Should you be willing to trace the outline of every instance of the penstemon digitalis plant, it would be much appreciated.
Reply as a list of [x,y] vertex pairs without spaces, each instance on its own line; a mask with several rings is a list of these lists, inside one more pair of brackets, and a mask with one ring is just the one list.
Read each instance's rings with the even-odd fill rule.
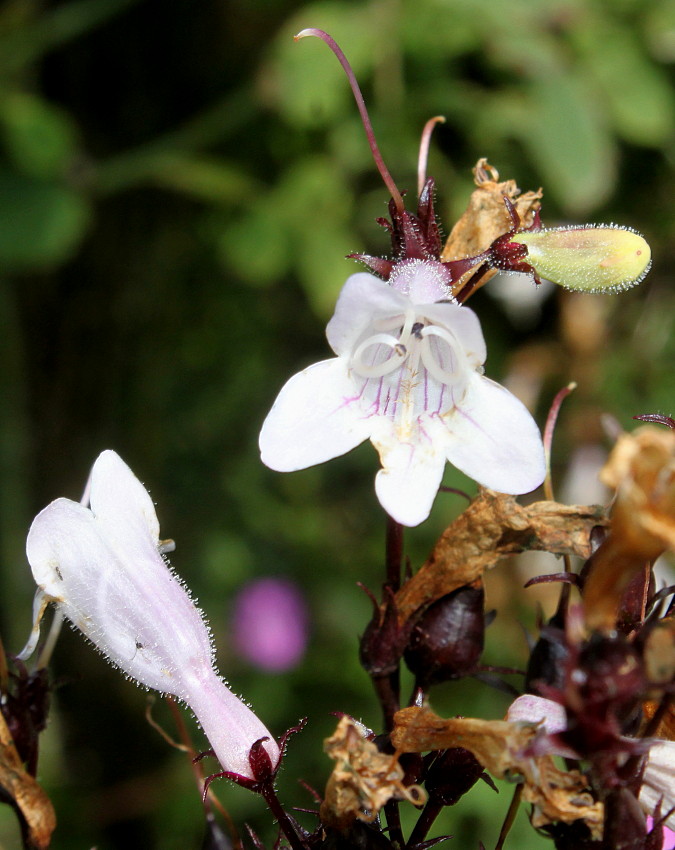
[[[166,560],[173,542],[161,540],[154,506],[144,487],[117,454],[105,450],[95,462],[81,503],[57,498],[36,517],[28,534],[27,555],[37,586],[34,630],[24,652],[0,667],[3,798],[17,809],[25,847],[49,848],[56,821],[51,803],[37,782],[38,737],[47,720],[47,661],[63,616],[131,679],[188,705],[200,724],[222,769],[202,783],[212,846],[230,846],[214,818],[213,780],[222,776],[262,796],[281,830],[278,845],[299,848],[427,848],[445,839],[428,837],[436,818],[480,781],[508,778],[515,790],[497,847],[502,847],[518,804],[527,805],[532,825],[558,848],[656,850],[663,846],[664,827],[675,828],[675,760],[671,701],[675,678],[675,608],[671,588],[658,588],[651,568],[661,553],[675,548],[675,422],[647,413],[649,423],[619,437],[601,476],[616,494],[611,507],[562,505],[553,499],[548,460],[557,413],[570,387],[558,393],[542,434],[522,402],[483,373],[488,354],[479,319],[465,302],[498,271],[520,273],[586,292],[615,292],[641,282],[650,265],[650,248],[638,233],[615,225],[543,228],[538,193],[523,194],[482,159],[475,168],[476,189],[466,212],[443,245],[434,210],[434,181],[425,174],[433,118],[424,130],[421,146],[417,210],[411,213],[382,160],[356,80],[341,50],[324,31],[308,29],[298,35],[319,37],[333,50],[349,77],[377,166],[391,196],[388,219],[379,221],[393,240],[391,258],[352,255],[369,269],[346,280],[326,335],[335,356],[303,370],[285,384],[260,430],[261,460],[277,471],[291,472],[338,457],[369,438],[381,458],[374,491],[387,516],[384,588],[360,641],[360,656],[382,710],[382,728],[370,731],[345,712],[324,747],[336,764],[313,814],[301,823],[277,795],[276,778],[293,729],[276,739],[254,712],[226,686],[215,669],[213,644],[203,616]],[[561,584],[558,607],[531,650],[522,682],[505,719],[442,718],[432,710],[434,685],[472,675],[479,670],[487,620],[482,575],[507,555],[535,549],[565,557],[565,570],[537,580]],[[404,579],[404,529],[425,522],[438,491],[447,461],[479,483],[479,494],[439,538],[426,562]],[[32,667],[27,666],[39,642],[39,620],[50,602],[57,608],[51,632]],[[523,507],[514,498],[543,484],[546,498]],[[402,694],[400,673],[403,660],[415,677],[412,694]],[[418,808],[411,830],[402,828],[400,805]],[[229,836],[232,846],[265,846],[250,830],[248,838]],[[580,572],[572,571],[571,555],[584,560]]]

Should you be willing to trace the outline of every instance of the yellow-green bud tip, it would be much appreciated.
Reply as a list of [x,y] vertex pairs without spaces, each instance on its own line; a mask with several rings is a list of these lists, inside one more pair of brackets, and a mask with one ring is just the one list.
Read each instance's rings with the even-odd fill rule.
[[648,272],[651,264],[651,250],[645,239],[636,231],[616,225],[587,225],[578,227],[567,227],[517,232],[511,240],[524,245],[529,249],[526,261],[535,269],[539,276],[570,289],[593,293],[622,291],[640,283]]

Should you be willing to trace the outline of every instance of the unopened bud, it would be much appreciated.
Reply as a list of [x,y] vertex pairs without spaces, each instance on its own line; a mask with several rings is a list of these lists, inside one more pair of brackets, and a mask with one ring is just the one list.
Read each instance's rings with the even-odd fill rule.
[[645,239],[634,230],[616,225],[586,226],[520,231],[513,235],[510,240],[527,247],[527,263],[532,266],[539,276],[570,289],[588,292],[614,292],[628,289],[642,281],[651,266],[651,250]]
[[405,653],[405,661],[422,686],[468,675],[474,672],[483,650],[485,625],[484,608],[484,592],[481,585],[462,587],[439,599],[426,610],[413,628]]

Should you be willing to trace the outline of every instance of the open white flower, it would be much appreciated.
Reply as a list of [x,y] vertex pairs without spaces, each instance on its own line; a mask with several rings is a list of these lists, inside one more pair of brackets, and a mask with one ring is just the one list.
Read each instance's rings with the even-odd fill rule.
[[279,758],[279,747],[254,712],[228,689],[214,668],[212,643],[206,622],[185,587],[165,562],[159,540],[159,526],[153,503],[144,487],[114,451],[103,451],[92,468],[90,496],[91,509],[63,497],[51,503],[34,520],[27,538],[27,554],[35,580],[42,593],[59,605],[64,615],[116,666],[143,685],[175,696],[187,703],[196,716],[224,770],[253,778],[248,756],[251,746],[262,737],[270,738],[264,745],[274,766]]
[[263,463],[278,471],[295,471],[344,454],[369,437],[379,453],[382,467],[376,478],[376,492],[381,504],[393,520],[412,527],[427,518],[441,481],[446,460],[484,486],[511,494],[530,492],[542,482],[545,472],[543,447],[538,428],[523,404],[504,388],[481,374],[487,351],[479,322],[473,311],[450,299],[438,262],[410,260],[397,264],[388,283],[365,272],[352,275],[343,287],[326,335],[337,357],[311,366],[287,381],[265,421],[259,438]]

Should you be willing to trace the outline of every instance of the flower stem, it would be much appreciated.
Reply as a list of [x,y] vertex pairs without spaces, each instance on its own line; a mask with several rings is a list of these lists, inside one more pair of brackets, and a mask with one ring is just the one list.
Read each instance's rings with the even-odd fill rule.
[[565,399],[577,386],[576,382],[571,382],[557,393],[551,405],[546,421],[543,437],[543,442],[545,454],[546,472],[546,477],[544,483],[544,490],[546,499],[552,501],[554,498],[551,473],[551,453],[554,430],[562,403]]
[[424,807],[413,829],[408,841],[408,846],[411,847],[421,843],[425,838],[438,815],[442,811],[443,805],[435,801],[429,800]]
[[514,822],[518,810],[523,788],[523,784],[518,784],[514,790],[513,796],[503,824],[500,833],[497,843],[494,850],[502,850],[507,836]]
[[403,548],[403,528],[401,524],[397,522],[387,515],[385,554],[386,568],[386,585],[394,592],[399,591],[401,580],[401,568]]
[[401,848],[405,846],[401,824],[399,806],[398,802],[394,800],[389,800],[384,807],[387,820],[387,825],[389,829],[389,838],[392,844]]
[[484,276],[489,271],[490,267],[487,262],[483,262],[477,270],[455,296],[456,300],[462,305],[474,291]]
[[397,210],[401,215],[404,211],[404,205],[402,197],[391,176],[384,162],[378,147],[363,96],[353,71],[343,52],[331,36],[322,30],[315,28],[306,28],[294,36],[295,41],[311,35],[324,41],[336,56],[347,76],[362,120],[370,148],[377,168],[394,201]]
[[260,792],[275,817],[280,828],[288,840],[290,845],[293,850],[307,850],[307,846],[296,831],[290,819],[278,799],[273,785],[273,781],[269,781],[262,785]]
[[437,115],[428,120],[424,126],[421,138],[418,160],[418,197],[422,194],[426,180],[426,175],[431,135],[437,123],[445,123],[446,119],[441,115]]

